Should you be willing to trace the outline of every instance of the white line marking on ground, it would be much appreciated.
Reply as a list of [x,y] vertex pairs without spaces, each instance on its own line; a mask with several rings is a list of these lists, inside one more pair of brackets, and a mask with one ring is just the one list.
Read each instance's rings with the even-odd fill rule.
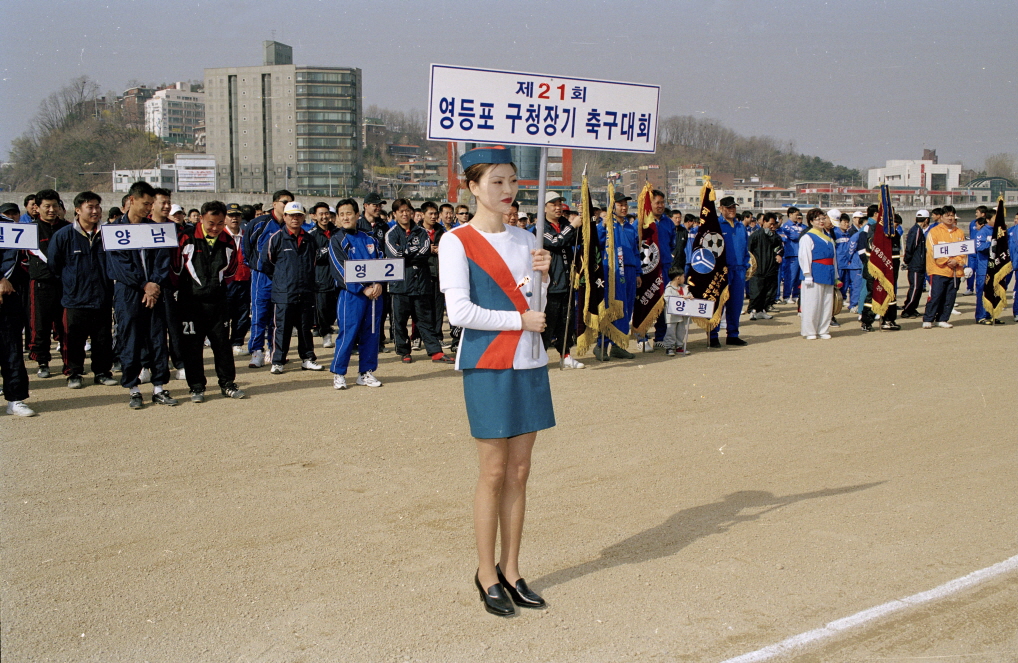
[[733,658],[727,659],[721,663],[758,663],[780,655],[789,653],[793,650],[837,635],[845,631],[905,609],[940,599],[969,588],[995,577],[1018,569],[1018,555],[1004,561],[948,582],[931,590],[886,603],[829,623],[823,627],[796,635],[773,645]]

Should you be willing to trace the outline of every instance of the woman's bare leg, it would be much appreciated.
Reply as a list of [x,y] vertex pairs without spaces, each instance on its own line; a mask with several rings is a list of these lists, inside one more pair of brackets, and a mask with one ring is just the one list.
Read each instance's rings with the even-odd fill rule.
[[499,516],[501,528],[501,547],[499,564],[504,575],[509,582],[514,584],[521,576],[518,566],[518,561],[526,507],[526,487],[531,465],[531,456],[537,433],[533,432],[507,439],[508,450],[499,510]]
[[487,588],[498,583],[495,567],[495,547],[499,518],[499,505],[501,500],[506,473],[506,465],[509,455],[510,444],[506,438],[496,439],[475,439],[477,444],[479,463],[479,475],[475,493],[474,512],[474,522],[476,542],[478,553],[478,577],[482,587]]

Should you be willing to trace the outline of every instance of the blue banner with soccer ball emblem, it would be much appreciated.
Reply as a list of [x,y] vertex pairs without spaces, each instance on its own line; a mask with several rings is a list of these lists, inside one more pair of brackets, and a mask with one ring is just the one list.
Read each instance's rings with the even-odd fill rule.
[[707,331],[719,325],[729,295],[728,282],[728,271],[724,239],[717,213],[715,201],[715,193],[709,177],[705,177],[701,197],[700,227],[693,241],[688,263],[687,286],[693,298],[707,300],[715,302],[713,318],[693,318],[694,322]]

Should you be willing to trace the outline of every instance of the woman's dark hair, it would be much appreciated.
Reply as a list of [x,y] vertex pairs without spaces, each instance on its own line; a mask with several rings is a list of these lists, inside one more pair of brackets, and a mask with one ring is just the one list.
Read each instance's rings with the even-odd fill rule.
[[811,222],[817,218],[825,215],[822,209],[817,208],[813,208],[808,211],[806,217],[807,223],[813,223]]

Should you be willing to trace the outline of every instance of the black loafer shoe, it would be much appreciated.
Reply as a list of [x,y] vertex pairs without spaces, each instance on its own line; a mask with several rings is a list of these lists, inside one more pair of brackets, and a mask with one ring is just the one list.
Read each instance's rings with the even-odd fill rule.
[[719,340],[720,339],[710,339],[709,343],[709,347],[712,348],[721,348],[721,344]]
[[734,337],[728,336],[726,340],[725,344],[732,346],[745,346],[749,344],[746,341],[738,337]]
[[546,602],[542,597],[531,590],[527,585],[524,579],[520,578],[514,586],[510,584],[501,571],[499,565],[496,565],[496,570],[500,583],[509,595],[515,605],[526,608],[542,608],[546,606]]
[[475,585],[480,593],[480,597],[485,607],[486,611],[494,615],[504,617],[513,616],[515,613],[512,602],[503,590],[501,584],[496,584],[489,587],[487,591],[483,589],[479,580],[479,576],[475,573]]

